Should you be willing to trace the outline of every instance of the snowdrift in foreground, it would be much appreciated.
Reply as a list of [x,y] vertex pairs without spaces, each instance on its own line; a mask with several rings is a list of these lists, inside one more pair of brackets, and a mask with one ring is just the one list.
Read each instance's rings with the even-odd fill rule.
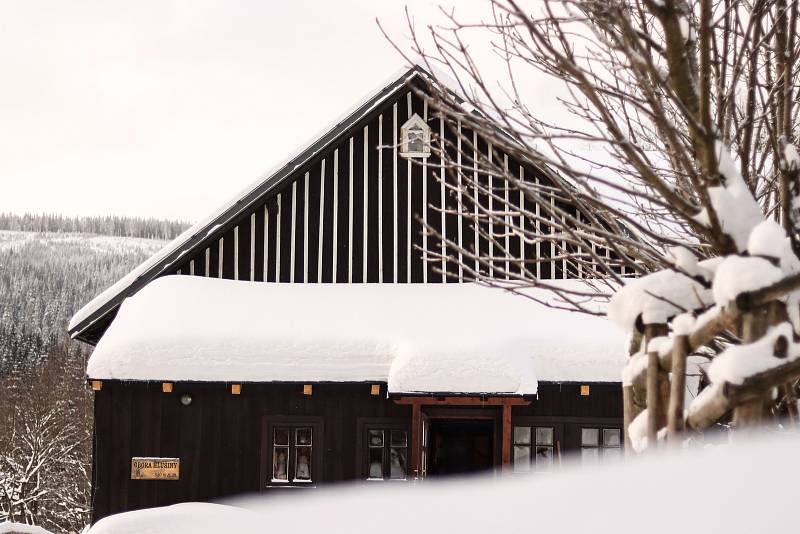
[[[272,382],[315,381],[345,382],[388,381],[391,392],[536,393],[537,380],[617,382],[624,362],[624,338],[601,317],[556,310],[500,290],[469,284],[280,284],[234,281],[185,276],[171,276],[158,279],[124,302],[119,313],[91,356],[87,372],[92,379]],[[554,281],[554,285],[580,284],[580,281]],[[533,295],[552,300],[544,291]]]
[[317,490],[313,495],[246,498],[230,502],[231,506],[193,503],[126,513],[100,520],[89,534],[123,534],[145,532],[153,534],[239,532],[290,532],[295,531],[351,534],[357,532],[406,533],[412,525],[422,532],[453,532],[483,534],[490,532],[529,533],[534,529],[541,532],[598,532],[641,533],[644,524],[649,534],[684,532],[723,532],[733,534],[795,531],[797,523],[795,481],[785,473],[795,473],[800,467],[800,436],[780,436],[728,446],[655,454],[620,464],[610,464],[582,469],[573,465],[553,474],[495,479],[485,477],[425,483],[414,486],[404,484],[368,485]]

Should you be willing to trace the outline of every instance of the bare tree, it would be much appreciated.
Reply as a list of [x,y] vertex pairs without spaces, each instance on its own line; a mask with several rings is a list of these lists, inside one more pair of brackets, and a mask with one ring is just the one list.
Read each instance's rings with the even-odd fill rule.
[[79,532],[89,521],[89,485],[91,476],[90,451],[91,442],[90,411],[91,405],[83,377],[84,361],[79,350],[69,351],[64,345],[51,348],[46,360],[33,371],[7,378],[5,385],[9,403],[0,405],[0,415],[4,424],[4,431],[0,441],[0,520],[42,526],[57,532]]
[[[438,139],[438,153],[448,162],[440,176],[458,202],[453,211],[470,220],[490,249],[464,247],[429,227],[428,231],[444,245],[427,248],[431,260],[455,262],[474,279],[524,294],[527,287],[549,287],[559,293],[554,305],[588,312],[584,297],[592,292],[612,296],[610,318],[632,332],[631,361],[625,374],[627,427],[646,406],[649,412],[628,429],[652,440],[668,422],[668,402],[673,435],[684,429],[682,394],[686,353],[700,353],[711,360],[710,388],[693,405],[690,427],[708,426],[735,407],[739,424],[758,422],[766,411],[792,412],[797,371],[790,364],[800,353],[794,341],[800,329],[797,295],[800,266],[800,159],[796,147],[800,91],[798,85],[798,3],[784,0],[542,0],[525,7],[514,0],[492,0],[489,20],[465,22],[454,12],[444,12],[448,22],[419,34],[410,17],[411,57],[429,66],[431,105],[447,119],[448,133]],[[567,118],[545,122],[529,100],[531,75],[561,83],[559,101]],[[563,259],[570,274],[588,279],[592,290],[553,284],[540,274],[539,262]],[[488,77],[473,49],[477,37],[485,37],[504,69],[504,77]],[[493,150],[545,170],[546,179],[533,181],[508,170]],[[547,256],[533,259],[509,252],[508,237],[547,249]],[[763,355],[752,347],[767,338],[772,341],[766,361],[745,373],[738,361]],[[488,156],[475,149],[475,137],[464,132],[478,132],[489,144]],[[777,405],[765,396],[778,384],[784,393]],[[737,359],[734,344],[753,349]],[[629,275],[640,277],[634,283],[624,284]],[[772,368],[773,377],[758,375]]]

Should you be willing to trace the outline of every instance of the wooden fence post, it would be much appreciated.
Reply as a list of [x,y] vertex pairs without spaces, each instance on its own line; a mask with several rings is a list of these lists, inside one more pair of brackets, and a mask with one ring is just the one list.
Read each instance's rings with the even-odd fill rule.
[[686,381],[686,366],[687,360],[688,338],[686,335],[674,336],[671,369],[671,378],[669,398],[669,407],[667,416],[668,424],[668,438],[670,441],[679,439],[679,435],[684,431],[684,392]]
[[[768,311],[766,306],[760,306],[742,316],[742,343],[751,343],[757,340],[765,334],[768,324]],[[763,395],[743,402],[734,408],[733,420],[736,427],[740,427],[757,426],[761,422],[764,409],[764,400]]]
[[[623,386],[623,431],[626,455],[632,453],[633,449],[628,430],[629,424],[638,416],[642,409],[635,401],[634,386],[631,384]],[[642,334],[638,329],[634,329],[630,344],[628,351],[629,358],[638,353],[641,347],[642,341]]]
[[647,408],[648,412],[647,427],[648,447],[653,448],[657,447],[657,432],[668,423],[666,415],[669,390],[668,379],[665,372],[661,370],[658,352],[649,350],[650,341],[656,337],[667,335],[667,324],[647,324],[645,328],[645,345],[647,352],[648,364],[646,384]]

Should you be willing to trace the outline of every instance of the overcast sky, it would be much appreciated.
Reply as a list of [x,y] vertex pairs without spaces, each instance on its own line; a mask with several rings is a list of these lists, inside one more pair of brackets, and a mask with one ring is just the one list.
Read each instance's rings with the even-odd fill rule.
[[[376,27],[376,16],[403,42],[407,42],[403,7],[408,4],[418,23],[442,21],[435,1],[400,2],[367,0],[307,1],[154,1],[114,2],[107,0],[74,2],[21,0],[0,2],[0,212],[58,212],[72,215],[113,214],[180,218],[195,222],[283,159],[404,64]],[[461,0],[456,11],[473,18],[483,16],[485,3]]]

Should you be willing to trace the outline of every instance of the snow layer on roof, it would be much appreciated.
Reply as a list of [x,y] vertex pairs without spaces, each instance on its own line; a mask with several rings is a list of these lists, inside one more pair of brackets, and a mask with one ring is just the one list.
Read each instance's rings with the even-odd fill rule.
[[[90,357],[87,376],[97,379],[145,380],[335,382],[388,381],[393,392],[535,393],[537,381],[594,381],[617,382],[624,360],[624,337],[603,318],[552,309],[507,292],[471,284],[279,284],[242,282],[186,276],[170,276],[157,279],[123,302],[118,315]],[[580,281],[558,281],[554,284],[575,285]]]
[[[218,220],[229,210],[240,203],[243,210],[247,205],[242,202],[246,197],[261,187],[294,159],[301,155],[323,137],[337,128],[352,114],[395,82],[408,81],[421,73],[417,70],[413,70],[408,66],[397,71],[369,93],[354,106],[312,137],[299,149],[231,198],[208,216],[188,229],[158,252],[90,301],[73,316],[67,329],[71,332],[81,323],[87,319],[109,301],[117,296],[156,265],[181,249],[196,235],[206,236],[226,222]],[[387,93],[377,100],[366,110],[350,122],[357,121],[389,97],[392,93]],[[301,165],[316,154],[315,152],[297,163],[296,167]]]

